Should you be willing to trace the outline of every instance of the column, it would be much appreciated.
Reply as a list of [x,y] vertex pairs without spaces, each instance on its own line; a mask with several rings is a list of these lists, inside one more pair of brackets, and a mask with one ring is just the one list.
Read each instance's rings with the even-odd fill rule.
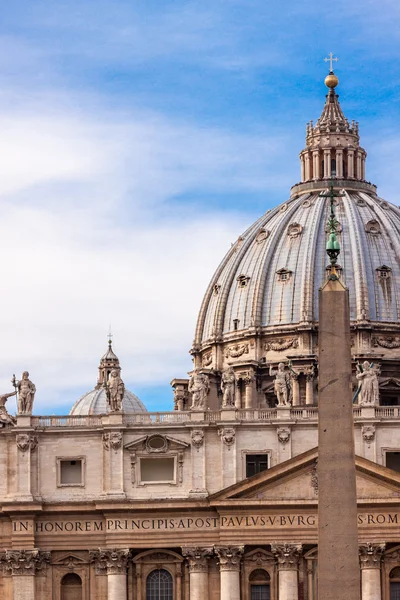
[[336,174],[338,178],[343,178],[343,150],[336,149]]
[[13,581],[13,600],[35,600],[35,574],[45,568],[46,564],[50,562],[50,553],[37,550],[6,550],[6,558],[7,568],[12,571]]
[[300,155],[301,169],[301,181],[304,182],[305,180],[305,168],[304,155]]
[[237,379],[236,382],[235,404],[235,406],[236,409],[241,409],[242,407],[242,394],[241,383],[241,379]]
[[324,178],[330,178],[331,174],[331,154],[330,150],[324,150]]
[[249,409],[253,408],[253,395],[255,378],[255,374],[254,369],[250,368],[249,370],[243,378],[243,382],[245,387],[245,409]]
[[300,403],[300,395],[299,388],[298,373],[291,370],[290,375],[292,383],[292,406],[298,406]]
[[312,366],[310,370],[310,371],[306,373],[306,405],[313,405],[314,403],[314,370]]
[[381,563],[382,557],[385,547],[385,543],[377,544],[368,543],[359,547],[361,572],[361,580],[362,600],[381,600]]
[[354,178],[354,151],[352,150],[348,150],[348,177],[350,178]]
[[298,600],[298,565],[302,547],[301,544],[286,544],[278,545],[279,544],[270,546],[276,557],[278,565],[278,600]]
[[107,575],[108,591],[107,600],[127,600],[127,564],[130,554],[129,549],[100,549],[99,551],[90,551],[90,560],[96,564],[96,573],[100,574],[105,572]]
[[220,575],[220,600],[240,600],[240,567],[241,557],[243,553],[243,546],[225,546],[223,547],[215,547],[215,551],[219,559]]
[[214,550],[212,548],[190,547],[182,547],[182,555],[187,559],[189,568],[190,593],[189,600],[208,600],[208,560]]
[[317,150],[313,152],[314,164],[314,169],[313,176],[314,174],[314,179],[321,179],[320,168],[319,151]]
[[310,156],[308,152],[305,156],[305,180],[308,181],[310,180]]
[[362,169],[361,177],[364,181],[365,180],[366,174],[366,157],[364,153],[362,156],[361,162],[362,160],[361,171]]

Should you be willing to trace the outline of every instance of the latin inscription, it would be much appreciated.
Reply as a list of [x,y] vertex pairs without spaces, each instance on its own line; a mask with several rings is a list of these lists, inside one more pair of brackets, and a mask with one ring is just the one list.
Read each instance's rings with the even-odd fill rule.
[[[47,534],[114,532],[126,531],[139,532],[153,531],[202,530],[267,529],[285,528],[304,529],[313,529],[317,527],[317,514],[287,514],[285,515],[251,515],[211,517],[161,518],[141,518],[119,519],[50,521],[41,520],[34,523],[30,521],[13,521],[13,532],[22,534],[33,530],[38,534]],[[362,527],[391,526],[398,526],[400,522],[400,513],[359,513],[358,518],[358,525]]]

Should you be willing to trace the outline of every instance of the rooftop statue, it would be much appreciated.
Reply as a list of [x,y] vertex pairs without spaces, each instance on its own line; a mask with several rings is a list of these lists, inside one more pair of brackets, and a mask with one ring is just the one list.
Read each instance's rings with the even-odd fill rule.
[[358,365],[358,371],[356,377],[359,382],[359,386],[356,395],[358,398],[359,404],[366,406],[368,405],[373,406],[379,404],[379,384],[377,366],[372,363],[371,364],[367,361],[363,361],[362,365]]
[[270,364],[269,371],[269,376],[275,376],[274,385],[274,390],[278,400],[278,406],[290,406],[291,400],[291,383],[289,371],[285,370],[285,364],[281,362],[278,365],[278,369],[274,370]]
[[14,374],[12,381],[15,388],[16,392],[18,392],[17,399],[17,406],[18,414],[24,414],[31,415],[32,413],[34,397],[36,392],[36,388],[34,384],[29,380],[29,371],[24,371],[22,374],[21,380],[17,381]]
[[124,396],[125,388],[124,384],[119,374],[118,370],[114,369],[110,372],[110,376],[106,384],[107,398],[111,413],[112,412],[121,412],[122,408],[122,401]]
[[188,390],[192,395],[192,400],[191,409],[202,409],[206,408],[206,400],[210,389],[209,380],[208,376],[199,372],[198,370],[195,370],[189,381]]
[[5,405],[8,398],[16,395],[17,391],[0,395],[0,427],[4,427],[7,425],[15,425],[16,421],[15,417],[9,414],[7,410]]
[[235,388],[236,380],[233,368],[230,367],[223,372],[221,380],[221,391],[223,392],[222,407],[231,407],[235,406]]

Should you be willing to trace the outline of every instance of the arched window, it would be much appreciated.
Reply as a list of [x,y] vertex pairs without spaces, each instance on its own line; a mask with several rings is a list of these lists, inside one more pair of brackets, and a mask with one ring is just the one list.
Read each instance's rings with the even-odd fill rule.
[[164,569],[158,569],[153,571],[148,575],[146,583],[146,600],[173,600],[173,583],[171,574]]
[[256,569],[251,573],[249,578],[250,586],[250,600],[270,600],[270,577],[268,572],[263,569]]
[[400,567],[395,567],[390,573],[390,600],[400,600]]
[[61,600],[82,600],[82,580],[77,574],[73,573],[68,573],[62,578],[61,583]]

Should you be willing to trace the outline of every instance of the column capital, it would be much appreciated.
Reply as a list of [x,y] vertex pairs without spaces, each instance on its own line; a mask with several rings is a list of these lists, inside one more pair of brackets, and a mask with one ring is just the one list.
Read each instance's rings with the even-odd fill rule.
[[240,569],[241,556],[242,556],[244,550],[244,546],[216,546],[215,551],[219,559],[220,571],[239,571]]
[[45,552],[36,549],[32,550],[7,550],[5,555],[6,567],[14,576],[29,575],[33,576],[38,571],[42,570],[50,561],[50,552]]
[[381,562],[383,553],[385,549],[386,543],[379,543],[375,544],[371,543],[367,543],[359,546],[359,551],[360,563],[361,569],[380,569]]
[[212,555],[213,551],[212,547],[207,548],[199,547],[182,547],[182,554],[188,561],[189,569],[189,573],[202,572],[208,572],[208,558]]
[[302,546],[301,544],[286,544],[271,544],[271,549],[277,560],[279,570],[297,570],[300,556],[301,556]]
[[90,561],[95,563],[96,574],[120,574],[125,573],[130,555],[130,549],[99,549],[89,552]]

